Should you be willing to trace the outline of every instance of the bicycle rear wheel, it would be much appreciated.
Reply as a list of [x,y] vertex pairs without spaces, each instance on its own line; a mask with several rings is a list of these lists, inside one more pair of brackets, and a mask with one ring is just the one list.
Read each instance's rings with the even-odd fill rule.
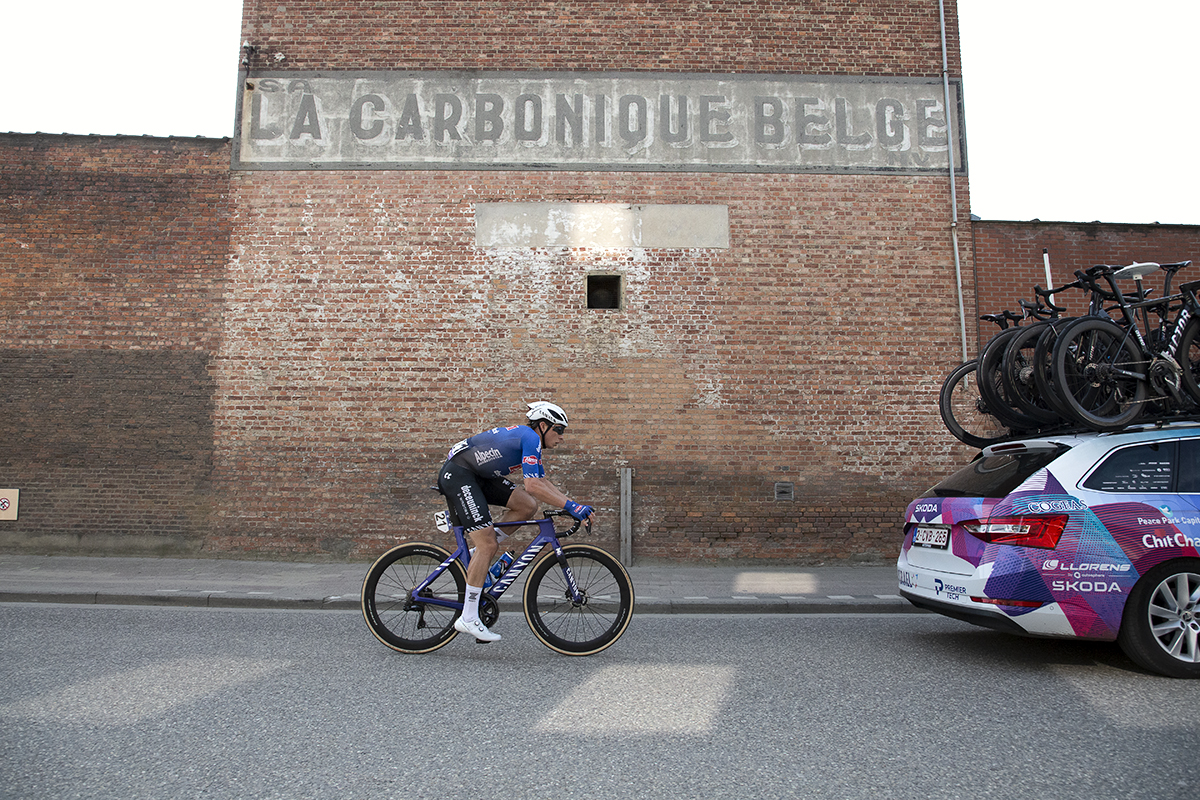
[[1036,346],[1041,336],[1049,326],[1050,322],[1040,322],[1022,328],[1009,340],[1004,352],[1002,362],[1002,374],[1007,397],[1017,405],[1021,411],[1042,426],[1061,422],[1061,416],[1039,392],[1035,377],[1037,366],[1035,359]]
[[562,547],[562,556],[571,572],[582,600],[575,603],[563,566],[553,553],[545,557],[534,568],[526,583],[524,594],[524,608],[527,621],[534,635],[549,648],[565,655],[590,655],[606,649],[622,635],[630,622],[634,605],[634,592],[631,580],[622,565],[606,551],[590,545],[576,544]]
[[943,383],[939,397],[939,411],[948,430],[961,442],[980,449],[1004,439],[1009,433],[1002,423],[991,414],[978,389],[975,377],[978,362],[973,360],[964,363],[952,370]]
[[1186,326],[1182,335],[1177,356],[1183,370],[1182,379],[1186,391],[1194,403],[1200,405],[1200,318],[1193,317]]
[[1054,383],[1070,413],[1079,423],[1098,431],[1116,431],[1130,425],[1141,415],[1147,392],[1146,381],[1136,376],[1144,367],[1145,361],[1125,330],[1110,321],[1085,316],[1060,333],[1055,344],[1053,356]]
[[1038,420],[1021,411],[1009,394],[1009,388],[1005,383],[1003,365],[1004,357],[1008,344],[1025,329],[1019,327],[1006,329],[997,334],[987,343],[977,359],[978,363],[976,379],[982,397],[989,410],[999,421],[1012,430],[1027,430],[1038,427]]
[[1079,318],[1063,318],[1049,323],[1039,337],[1034,349],[1033,362],[1034,371],[1033,375],[1038,394],[1059,416],[1064,423],[1071,425],[1077,424],[1053,379],[1053,350],[1059,334]]
[[[377,559],[367,572],[362,589],[361,603],[365,622],[377,639],[392,649],[407,653],[426,653],[442,647],[458,634],[452,625],[461,612],[456,608],[425,603],[412,597],[412,590],[429,576],[437,566],[450,557],[450,553],[437,545],[425,543],[409,543],[392,548]],[[421,597],[435,597],[461,603],[465,596],[466,576],[461,564],[456,560],[421,593]]]

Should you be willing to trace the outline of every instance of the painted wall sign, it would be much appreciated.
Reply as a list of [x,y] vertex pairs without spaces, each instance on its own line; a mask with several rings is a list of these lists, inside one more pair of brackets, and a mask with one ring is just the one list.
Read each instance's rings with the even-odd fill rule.
[[[637,73],[267,72],[241,75],[233,164],[234,169],[501,169],[900,173],[944,172],[948,165],[948,118],[941,79],[908,79]],[[965,148],[958,83],[952,83],[951,115],[956,168],[965,174]]]

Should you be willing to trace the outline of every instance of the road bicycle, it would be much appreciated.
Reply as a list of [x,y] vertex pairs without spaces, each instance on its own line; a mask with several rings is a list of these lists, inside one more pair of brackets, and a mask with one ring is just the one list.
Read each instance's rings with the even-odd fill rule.
[[[958,440],[972,447],[982,448],[1007,438],[1010,434],[1007,423],[999,417],[984,396],[977,377],[979,359],[972,359],[954,368],[944,380],[939,395],[939,410],[945,426]],[[1009,310],[1000,313],[981,315],[979,319],[997,324],[1001,329],[1001,335],[1010,329],[1009,323],[1022,319]]]
[[1037,304],[1045,312],[1038,315],[1038,321],[1022,328],[1006,343],[1002,358],[1002,380],[1008,397],[1030,421],[1032,427],[1043,427],[1060,424],[1067,415],[1057,402],[1057,394],[1044,388],[1052,385],[1049,373],[1050,359],[1047,353],[1038,350],[1038,344],[1043,341],[1052,342],[1056,331],[1072,318],[1064,318],[1062,314],[1066,309],[1052,302],[1055,295],[1068,289],[1081,287],[1081,281],[1054,288],[1034,287]]
[[980,352],[976,377],[980,392],[991,413],[1005,426],[1014,431],[1023,431],[1037,428],[1041,421],[1023,409],[1017,398],[1017,389],[1005,371],[1004,358],[1010,344],[1030,328],[1036,327],[1056,313],[1053,306],[1047,307],[1038,296],[1036,303],[1020,299],[1021,315],[1005,312],[1014,322],[1014,327],[1007,327],[993,337]]
[[[1084,425],[1075,415],[1055,382],[1052,354],[1060,333],[1079,320],[1093,317],[1112,320],[1111,312],[1120,311],[1117,294],[1103,289],[1097,281],[1114,268],[1099,264],[1085,271],[1077,269],[1074,282],[1055,288],[1034,287],[1038,307],[1045,309],[1044,319],[1026,327],[1009,341],[1003,356],[1003,381],[1007,394],[1032,421],[1039,432],[1055,432]],[[1087,295],[1088,309],[1083,317],[1066,317],[1061,315],[1065,309],[1054,304],[1053,297],[1075,287]],[[1146,300],[1149,293],[1139,289],[1135,301]]]
[[[1191,261],[1170,264],[1140,263],[1124,267],[1101,265],[1075,272],[1076,281],[1056,288],[1035,287],[1035,302],[1020,301],[1021,313],[1006,312],[981,316],[1002,328],[983,348],[979,357],[955,368],[943,382],[938,405],[948,430],[963,443],[980,448],[1017,436],[1084,430],[1117,431],[1146,416],[1161,421],[1200,414],[1200,280],[1181,285],[1177,294],[1170,293],[1173,275]],[[1082,317],[1063,317],[1052,297],[1070,288],[1081,288],[1088,296],[1088,310]],[[1162,297],[1154,298],[1141,282],[1160,268],[1165,274]],[[1136,291],[1122,291],[1117,280],[1134,279]]]
[[[539,530],[529,545],[479,598],[480,620],[491,629],[500,614],[499,600],[529,566],[534,565],[523,586],[523,607],[525,618],[536,639],[560,654],[579,656],[595,654],[611,646],[626,631],[634,610],[634,589],[630,577],[618,560],[601,548],[586,544],[561,545],[560,540],[577,532],[582,523],[578,521],[568,530],[556,531],[554,517],[565,515],[566,511],[548,511],[538,520],[493,523],[499,529],[534,524]],[[454,532],[457,546],[453,554],[436,544],[420,542],[397,545],[379,557],[369,569],[364,580],[361,598],[363,615],[370,630],[380,642],[399,652],[416,654],[432,652],[452,641],[458,633],[453,624],[463,610],[467,570],[472,556],[462,526],[438,525]]]
[[[1058,334],[1053,347],[1051,367],[1059,397],[1071,418],[1096,431],[1118,431],[1138,420],[1150,405],[1159,417],[1193,412],[1200,403],[1200,387],[1196,378],[1200,368],[1200,303],[1196,296],[1200,281],[1181,285],[1179,294],[1170,294],[1172,276],[1191,261],[1172,264],[1136,263],[1126,267],[1098,267],[1096,275],[1107,282],[1121,316],[1085,316],[1069,324]],[[1151,299],[1142,284],[1144,278],[1160,269],[1166,272],[1163,297]],[[1133,279],[1137,287],[1131,298],[1118,285],[1120,279]]]

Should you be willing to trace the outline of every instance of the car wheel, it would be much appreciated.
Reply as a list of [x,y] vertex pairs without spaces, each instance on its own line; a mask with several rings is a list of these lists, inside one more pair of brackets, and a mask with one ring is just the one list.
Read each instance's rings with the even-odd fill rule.
[[1151,671],[1177,678],[1200,678],[1200,558],[1174,560],[1157,566],[1142,576],[1127,599],[1118,640],[1122,649],[1134,662]]

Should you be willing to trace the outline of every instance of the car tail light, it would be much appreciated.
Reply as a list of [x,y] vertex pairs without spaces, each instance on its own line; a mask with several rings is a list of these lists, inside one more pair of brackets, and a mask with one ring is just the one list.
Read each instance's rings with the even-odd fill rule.
[[1050,549],[1056,547],[1068,520],[1068,515],[1025,515],[1021,516],[992,517],[984,520],[974,520],[963,523],[963,528],[980,540],[991,543]]

